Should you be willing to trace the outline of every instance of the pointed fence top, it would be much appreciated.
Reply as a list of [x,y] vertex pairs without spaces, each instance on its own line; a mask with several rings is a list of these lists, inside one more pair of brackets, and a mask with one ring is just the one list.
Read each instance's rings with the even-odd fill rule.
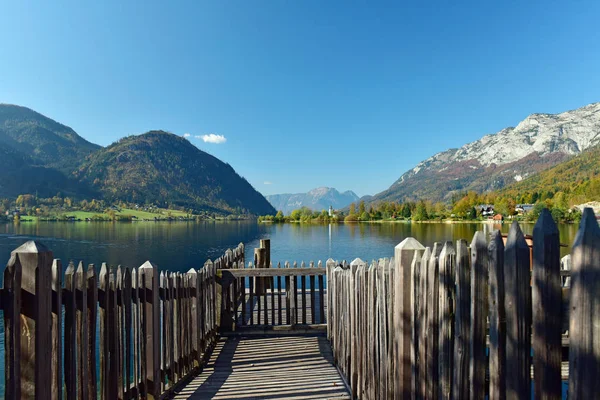
[[20,246],[16,249],[11,252],[11,254],[18,253],[52,253],[51,250],[46,247],[42,242],[30,240]]
[[544,235],[549,233],[552,234],[559,234],[558,228],[550,212],[546,207],[541,212],[536,223],[534,227],[533,235],[534,239],[537,236],[536,233],[539,235]]
[[421,243],[414,238],[412,237],[407,237],[401,242],[397,245],[396,244],[395,249],[400,250],[424,250],[425,248]]
[[505,247],[523,247],[528,248],[528,246],[523,233],[517,221],[513,221],[510,227]]
[[140,265],[140,270],[143,269],[153,269],[158,268],[155,264],[148,260],[141,266]]
[[[474,235],[471,243],[471,247],[473,248],[477,245],[484,246],[482,247],[487,247],[487,242],[484,233],[481,231],[476,231]],[[511,230],[512,232],[512,228],[511,226]]]
[[440,253],[440,259],[444,259],[445,257],[456,254],[456,251],[452,242],[453,241],[446,241]]
[[365,264],[365,263],[362,259],[358,258],[356,258],[349,264],[352,266],[360,266]]
[[587,206],[584,210],[577,234],[573,243],[573,248],[575,248],[583,243],[588,235],[594,236],[596,237],[600,236],[600,228],[598,225],[595,214],[592,208],[587,208]]

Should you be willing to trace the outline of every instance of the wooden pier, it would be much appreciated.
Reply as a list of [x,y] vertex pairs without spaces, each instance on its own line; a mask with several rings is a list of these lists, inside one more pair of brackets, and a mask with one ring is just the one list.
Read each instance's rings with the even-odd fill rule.
[[5,271],[0,303],[4,318],[5,399],[160,399],[164,398],[299,399],[355,398],[362,399],[494,399],[532,398],[532,381],[535,398],[561,399],[562,381],[568,379],[570,400],[597,398],[600,386],[600,230],[592,210],[586,210],[570,258],[560,259],[558,230],[548,211],[543,212],[534,229],[532,254],[517,223],[512,226],[505,246],[498,231],[487,237],[478,231],[469,245],[466,241],[437,243],[430,249],[408,237],[395,248],[394,258],[373,261],[286,263],[270,264],[269,243],[255,253],[255,261],[245,264],[243,245],[184,273],[161,270],[150,261],[136,268],[70,262],[63,274],[63,264],[40,242],[28,242],[13,251]]

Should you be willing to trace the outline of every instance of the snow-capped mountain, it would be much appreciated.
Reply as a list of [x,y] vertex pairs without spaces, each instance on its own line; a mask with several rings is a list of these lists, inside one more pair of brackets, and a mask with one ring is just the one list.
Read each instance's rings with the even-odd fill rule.
[[496,133],[487,135],[458,149],[450,149],[430,157],[402,175],[389,189],[374,196],[373,201],[397,201],[405,199],[429,199],[434,201],[446,199],[458,191],[470,190],[485,191],[499,188],[550,167],[600,142],[600,103],[594,103],[578,109],[557,114],[532,114],[522,121],[515,127],[508,127]]
[[320,211],[324,209],[326,210],[331,206],[335,209],[340,209],[347,206],[354,201],[358,200],[358,196],[353,192],[349,190],[341,193],[334,188],[322,187],[311,190],[307,193],[289,194],[279,194],[266,196],[267,199],[275,209],[280,210],[287,215],[292,211],[305,206],[313,210]]

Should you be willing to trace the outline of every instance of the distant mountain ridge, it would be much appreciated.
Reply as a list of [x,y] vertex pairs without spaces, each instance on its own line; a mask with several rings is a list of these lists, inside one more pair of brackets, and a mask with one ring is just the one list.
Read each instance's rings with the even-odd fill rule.
[[141,135],[124,138],[105,148],[89,142],[68,127],[25,107],[0,103],[0,197],[15,197],[21,194],[36,194],[41,197],[51,197],[57,194],[83,199],[95,198],[115,201],[148,202],[163,206],[170,204],[198,211],[208,211],[226,214],[249,214],[262,215],[276,212],[266,199],[259,193],[229,165],[202,151],[180,136],[162,131],[153,131]]
[[519,181],[562,162],[590,147],[600,143],[600,103],[594,103],[577,109],[557,114],[532,114],[522,121],[515,127],[508,127],[494,134],[486,135],[480,139],[457,148],[438,153],[416,165],[413,169],[406,172],[386,190],[373,196],[372,201],[397,201],[423,199],[438,201],[448,200],[455,193],[471,190],[482,192],[499,189],[511,183]]
[[347,206],[351,203],[360,199],[355,193],[349,190],[344,192],[339,192],[336,188],[322,187],[312,190],[306,193],[266,195],[266,198],[276,210],[281,211],[287,215],[292,211],[303,207],[307,207],[315,211],[326,210],[331,206],[335,209],[341,209]]

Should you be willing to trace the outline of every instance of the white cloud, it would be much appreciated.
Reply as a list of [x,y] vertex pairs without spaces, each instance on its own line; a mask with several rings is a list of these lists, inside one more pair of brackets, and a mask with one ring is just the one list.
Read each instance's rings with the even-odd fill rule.
[[201,139],[205,142],[208,143],[218,144],[225,143],[227,139],[226,139],[224,135],[220,135],[211,133],[212,134],[198,135],[197,134],[196,138]]
[[264,185],[272,185],[273,183],[269,181],[264,181]]
[[183,136],[184,138],[188,138],[192,135],[189,133],[184,133]]

